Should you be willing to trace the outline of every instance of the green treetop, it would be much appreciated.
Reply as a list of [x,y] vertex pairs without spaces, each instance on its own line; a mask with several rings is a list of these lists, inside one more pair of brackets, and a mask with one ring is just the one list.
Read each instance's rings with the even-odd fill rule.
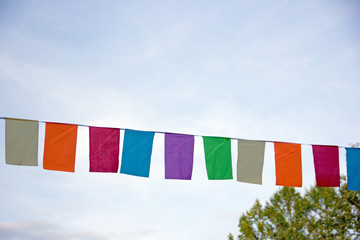
[[[311,239],[360,239],[360,192],[346,191],[346,178],[342,176],[340,188],[322,188],[314,186],[307,190],[303,196],[293,187],[283,187],[275,193],[263,207],[257,199],[252,208],[241,216],[238,227],[240,232],[237,237],[239,240],[246,239]],[[230,234],[227,239],[233,240],[234,236]]]

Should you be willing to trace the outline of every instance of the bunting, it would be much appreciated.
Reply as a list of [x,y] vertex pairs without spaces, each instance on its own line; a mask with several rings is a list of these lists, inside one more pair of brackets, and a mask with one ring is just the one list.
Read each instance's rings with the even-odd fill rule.
[[208,178],[210,180],[218,180],[233,179],[232,170],[231,147],[231,138],[213,137],[207,137],[203,136],[204,147],[205,155],[206,166]]
[[[222,137],[191,135],[187,134],[153,131],[143,131],[118,128],[107,128],[84,125],[9,118],[0,117],[0,119],[5,119],[5,163],[12,165],[38,166],[38,157],[39,123],[45,123],[45,134],[43,158],[43,169],[70,172],[75,172],[75,162],[78,126],[89,128],[89,172],[118,172],[120,167],[120,173],[143,177],[149,177],[153,144],[155,133],[164,135],[164,153],[165,179],[174,179],[191,180],[193,170],[195,137],[202,137],[203,143],[207,176],[209,180],[233,179],[231,141],[237,139],[237,181],[255,184],[262,184],[262,178],[264,162],[265,146],[267,142],[274,142],[276,185],[302,187],[302,160],[301,149],[304,144],[284,142],[249,140]],[[313,160],[317,187],[340,187],[339,146],[305,144],[311,145],[313,152]],[[350,148],[340,147],[346,150],[348,190],[360,191],[360,148]],[[122,144],[121,165],[119,160],[120,150],[120,132],[124,130],[124,140]]]
[[360,149],[358,148],[346,148],[347,171],[347,189],[349,190],[356,191],[360,191]]
[[340,187],[340,180],[339,157],[339,152],[337,146],[330,146],[312,145],[313,152],[316,181],[318,187]]
[[70,172],[74,172],[75,168],[76,143],[77,139],[77,130],[78,126],[70,124],[48,123],[47,121],[45,131],[45,144],[44,149],[43,168],[49,170],[63,171]]
[[175,134],[167,133],[165,135],[165,179],[177,179],[190,180],[192,175],[193,164],[194,144],[194,136],[190,135]]
[[263,141],[238,140],[238,150],[237,173],[237,181],[255,184],[262,184],[262,176],[264,159],[265,147],[265,142]]
[[117,173],[119,166],[119,159],[120,129],[109,128],[93,127],[89,127],[89,147],[90,151],[89,156],[90,164],[90,172],[108,172]]
[[38,133],[39,125],[38,121],[33,121],[17,119],[13,119],[7,118],[5,121],[5,134],[6,162],[7,164],[29,166],[38,166]]
[[156,133],[152,132],[140,131],[126,129],[125,131],[123,148],[121,168],[120,173],[137,176],[144,177],[149,177],[152,149],[154,134]]
[[275,153],[275,157],[276,179],[276,185],[284,186],[301,187],[302,185],[302,172],[301,149],[301,144],[284,143],[280,142],[274,142]]

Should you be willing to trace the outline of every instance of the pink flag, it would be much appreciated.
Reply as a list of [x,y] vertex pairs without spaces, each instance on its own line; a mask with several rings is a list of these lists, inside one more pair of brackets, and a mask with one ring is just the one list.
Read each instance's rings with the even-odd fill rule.
[[340,181],[339,158],[339,153],[338,146],[329,146],[313,145],[312,147],[313,151],[315,171],[316,177],[317,187],[340,187]]
[[95,127],[89,127],[90,149],[90,172],[112,172],[116,173],[118,171],[119,163],[119,153],[120,133],[120,129],[109,128]]

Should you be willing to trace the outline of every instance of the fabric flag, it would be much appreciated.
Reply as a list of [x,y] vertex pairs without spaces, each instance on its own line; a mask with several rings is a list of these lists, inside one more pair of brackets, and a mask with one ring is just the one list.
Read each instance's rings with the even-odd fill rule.
[[120,173],[144,177],[149,177],[150,167],[152,148],[153,144],[154,132],[141,131],[133,130],[126,129],[125,131],[123,147],[121,168]]
[[265,141],[256,141],[242,140],[238,139],[238,150],[237,173],[237,181],[242,182],[257,184],[262,184],[262,176],[264,159],[265,145]]
[[313,151],[315,171],[317,186],[320,187],[340,187],[340,181],[339,158],[339,153],[338,146],[329,146],[313,145],[312,147]]
[[208,178],[210,180],[229,179],[233,179],[232,170],[231,147],[231,138],[215,137],[207,137],[203,136],[204,147],[205,155],[206,166]]
[[89,137],[90,151],[89,155],[90,163],[90,172],[111,172],[115,173],[118,171],[119,163],[119,153],[120,133],[120,129],[111,128],[93,127],[89,127]]
[[360,148],[345,148],[346,150],[347,171],[347,190],[356,191],[360,191]]
[[77,131],[78,127],[77,125],[56,123],[48,123],[47,121],[45,132],[45,144],[44,151],[43,168],[49,170],[65,171],[70,172],[74,172],[75,168],[76,143],[77,139]]
[[275,153],[275,157],[276,179],[276,185],[284,186],[301,187],[302,185],[302,169],[301,148],[301,144],[274,142]]
[[175,134],[167,133],[165,135],[165,179],[180,179],[191,180],[193,165],[194,143],[194,136],[190,135]]
[[33,166],[38,166],[38,139],[39,121],[34,121],[17,119],[5,118],[5,132],[6,164],[16,165]]

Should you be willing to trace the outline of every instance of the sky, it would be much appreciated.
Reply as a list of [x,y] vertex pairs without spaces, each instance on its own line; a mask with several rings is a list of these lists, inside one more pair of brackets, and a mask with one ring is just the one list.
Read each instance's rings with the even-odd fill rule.
[[[274,141],[302,142],[303,187],[297,189],[302,192],[315,183],[311,144],[324,144],[346,146],[360,141],[359,113],[356,109],[360,99],[360,30],[358,26],[360,18],[360,5],[358,1],[313,0],[297,1],[211,1],[86,1],[0,0],[0,117],[6,117],[154,131],[185,133],[203,136],[218,136],[256,140],[267,140],[263,174],[263,185],[240,183],[235,180],[207,181],[202,137],[195,137],[194,167],[192,181],[164,180],[164,134],[155,134],[149,179],[116,173],[89,173],[89,147],[88,128],[79,126],[78,133],[75,173],[42,170],[44,135],[44,123],[39,124],[39,167],[5,165],[4,120],[0,121],[0,239],[47,239],[96,240],[130,239],[135,240],[170,239],[226,239],[229,233],[236,234],[239,217],[258,199],[263,205],[279,187],[275,186]],[[346,175],[345,150],[340,147],[340,172]],[[237,157],[236,141],[232,139],[232,156],[234,177]]]

